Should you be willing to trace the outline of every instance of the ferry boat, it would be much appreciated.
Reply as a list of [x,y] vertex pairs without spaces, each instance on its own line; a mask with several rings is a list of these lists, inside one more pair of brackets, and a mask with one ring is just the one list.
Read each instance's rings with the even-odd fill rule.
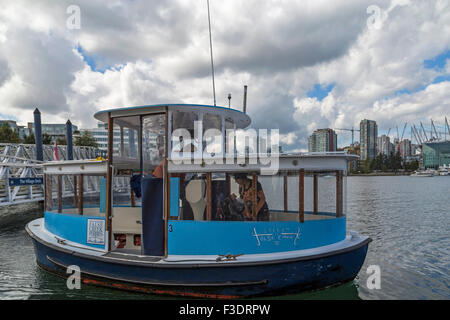
[[450,176],[450,172],[449,170],[450,168],[448,167],[444,164],[445,165],[440,166],[438,170],[439,175],[442,176]]
[[[80,272],[81,283],[152,294],[204,298],[235,298],[280,295],[326,287],[352,281],[363,265],[371,238],[346,229],[346,183],[347,162],[358,157],[342,152],[286,154],[268,146],[270,139],[262,134],[254,141],[258,142],[257,150],[241,147],[238,142],[239,132],[246,132],[248,141],[255,136],[247,129],[252,121],[246,113],[228,108],[202,105],[168,104],[111,109],[95,113],[95,118],[106,123],[108,130],[108,149],[106,159],[63,161],[51,161],[43,164],[45,189],[44,217],[29,222],[25,228],[33,242],[38,266],[45,270],[63,277],[69,277],[68,268],[75,265]],[[69,184],[73,185],[74,197],[70,205],[63,201],[62,190]],[[99,183],[99,196],[89,202],[87,190],[92,183]],[[126,189],[118,187],[117,180],[127,181]]]
[[434,175],[434,173],[429,170],[417,170],[412,174],[409,176],[418,177],[433,177]]

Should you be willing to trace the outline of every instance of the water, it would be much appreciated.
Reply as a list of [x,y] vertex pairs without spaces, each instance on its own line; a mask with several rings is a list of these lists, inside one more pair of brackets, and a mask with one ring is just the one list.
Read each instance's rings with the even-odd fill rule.
[[[450,278],[449,274],[450,260],[449,250],[450,244],[449,230],[450,214],[450,177],[439,177],[427,178],[400,176],[398,177],[349,177],[347,183],[348,188],[347,219],[348,228],[369,236],[373,239],[365,262],[357,278],[351,283],[332,288],[288,296],[274,297],[269,299],[450,299]],[[31,240],[24,229],[25,223],[42,215],[38,207],[30,205],[0,210],[0,299],[168,299],[164,297],[131,293],[84,285],[81,290],[68,290],[64,280],[41,270],[36,264]],[[369,265],[379,265],[381,272],[381,289],[368,289],[366,282],[368,277],[366,271]]]

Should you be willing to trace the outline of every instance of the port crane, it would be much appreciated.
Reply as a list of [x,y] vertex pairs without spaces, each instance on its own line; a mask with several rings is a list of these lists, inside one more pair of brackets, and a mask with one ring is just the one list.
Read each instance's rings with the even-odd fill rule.
[[352,127],[351,129],[343,128],[345,129],[339,128],[333,129],[336,130],[347,131],[351,131],[352,133],[352,146],[354,143],[354,131],[356,131],[360,132],[360,130],[356,129],[355,129]]

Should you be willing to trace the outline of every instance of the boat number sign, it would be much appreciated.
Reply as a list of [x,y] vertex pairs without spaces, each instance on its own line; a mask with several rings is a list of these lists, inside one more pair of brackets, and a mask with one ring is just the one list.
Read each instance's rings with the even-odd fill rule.
[[88,219],[87,222],[87,238],[86,242],[90,244],[104,245],[105,243],[105,220],[99,219]]
[[8,179],[8,183],[10,187],[21,186],[40,185],[44,184],[43,183],[43,178],[32,178],[28,177],[26,178],[10,178]]

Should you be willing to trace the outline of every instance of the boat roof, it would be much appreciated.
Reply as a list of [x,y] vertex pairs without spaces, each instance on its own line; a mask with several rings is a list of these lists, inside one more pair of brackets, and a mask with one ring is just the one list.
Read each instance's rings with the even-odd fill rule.
[[[206,113],[218,115],[233,120],[237,129],[242,129],[248,127],[252,121],[249,116],[241,111],[234,109],[218,106],[194,104],[156,104],[154,105],[149,105],[128,107],[114,108],[100,111],[94,114],[95,119],[105,122],[108,122],[108,113],[110,113],[112,118],[123,117],[129,117],[140,115],[155,114],[165,112],[166,106],[170,111],[175,111],[197,113]],[[128,124],[132,127],[136,125],[130,117]]]

